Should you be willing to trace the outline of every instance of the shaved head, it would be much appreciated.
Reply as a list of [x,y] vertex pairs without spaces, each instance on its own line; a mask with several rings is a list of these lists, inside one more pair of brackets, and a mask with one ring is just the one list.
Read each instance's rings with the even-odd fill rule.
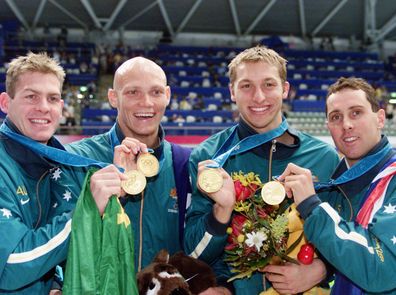
[[135,57],[123,63],[117,70],[114,77],[113,89],[109,89],[108,94],[109,101],[112,107],[117,108],[118,112],[117,121],[124,135],[130,137],[135,138],[144,143],[149,147],[155,147],[158,142],[158,135],[160,123],[170,99],[170,88],[167,84],[166,75],[162,68],[152,61],[142,57]]
[[128,73],[132,71],[143,72],[149,72],[153,73],[158,76],[162,79],[165,86],[167,83],[166,74],[159,65],[152,61],[146,58],[142,57],[135,57],[126,61],[116,70],[113,83],[113,87],[116,91],[122,88],[125,83],[125,79]]

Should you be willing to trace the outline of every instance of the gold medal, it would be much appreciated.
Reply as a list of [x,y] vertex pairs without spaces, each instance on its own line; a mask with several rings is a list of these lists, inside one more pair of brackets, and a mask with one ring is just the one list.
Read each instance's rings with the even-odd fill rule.
[[149,153],[140,153],[137,159],[137,169],[141,172],[147,177],[151,177],[157,175],[159,171],[159,163],[156,157]]
[[122,181],[121,185],[125,192],[132,195],[136,195],[142,192],[146,186],[146,179],[145,177],[140,171],[136,170],[131,170],[125,173],[125,175],[129,178],[126,180]]
[[198,184],[201,189],[205,192],[208,193],[212,193],[216,192],[220,190],[223,184],[223,178],[219,170],[217,169],[209,168],[204,170],[199,174],[198,179]]
[[281,203],[284,199],[286,194],[285,188],[284,188],[283,184],[278,181],[270,181],[265,184],[262,188],[261,193],[262,198],[264,202],[270,205],[277,205]]

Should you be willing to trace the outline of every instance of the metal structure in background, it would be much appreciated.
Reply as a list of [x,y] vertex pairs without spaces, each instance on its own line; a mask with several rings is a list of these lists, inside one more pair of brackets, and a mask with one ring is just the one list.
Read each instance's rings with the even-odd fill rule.
[[253,35],[292,35],[300,37],[324,37],[335,36],[345,38],[353,37],[360,40],[364,40],[367,45],[374,44],[383,40],[396,40],[396,1],[391,0],[234,0],[103,0],[0,0],[0,22],[6,20],[17,18],[27,31],[48,25],[54,27],[80,28],[86,30],[96,30],[104,32],[133,30],[134,31],[161,31],[172,39],[181,33],[220,33],[240,36]]

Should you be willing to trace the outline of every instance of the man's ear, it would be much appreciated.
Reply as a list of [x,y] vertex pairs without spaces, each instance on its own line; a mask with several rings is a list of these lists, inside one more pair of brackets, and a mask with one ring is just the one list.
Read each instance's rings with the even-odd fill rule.
[[0,108],[2,112],[7,114],[8,113],[9,103],[10,99],[11,99],[7,93],[6,92],[2,92],[0,95]]
[[118,106],[118,99],[117,95],[116,90],[112,89],[109,89],[108,92],[108,99],[110,103],[110,104],[113,108],[117,108]]
[[290,86],[289,82],[285,81],[283,84],[283,96],[282,94],[283,99],[287,99],[290,88]]
[[236,101],[235,99],[235,95],[233,87],[234,85],[231,83],[230,82],[228,86],[229,90],[231,99],[234,103]]
[[386,117],[385,111],[384,109],[380,109],[377,113],[378,129],[383,129],[385,125]]
[[166,105],[169,105],[170,101],[171,94],[171,90],[170,86],[166,86],[165,93],[166,91],[167,103]]

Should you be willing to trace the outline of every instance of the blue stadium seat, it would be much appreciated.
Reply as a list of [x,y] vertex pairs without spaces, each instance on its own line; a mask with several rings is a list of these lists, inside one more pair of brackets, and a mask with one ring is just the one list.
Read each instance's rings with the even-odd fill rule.
[[325,110],[325,100],[310,101],[302,100],[294,100],[292,103],[292,111],[295,112],[324,112]]

